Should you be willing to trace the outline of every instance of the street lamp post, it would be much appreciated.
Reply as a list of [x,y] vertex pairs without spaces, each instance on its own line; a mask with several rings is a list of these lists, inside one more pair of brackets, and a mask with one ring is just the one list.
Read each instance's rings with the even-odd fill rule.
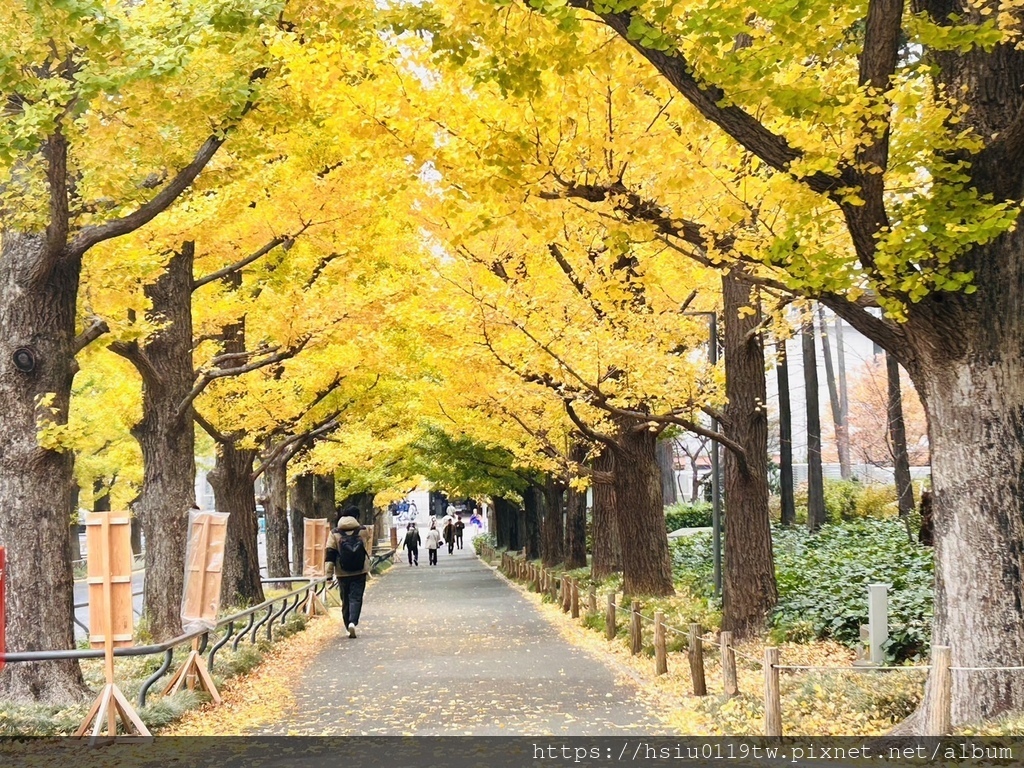
[[[714,594],[719,597],[722,593],[722,518],[720,460],[719,446],[717,440],[711,440],[712,501],[713,577]],[[709,335],[709,361],[713,367],[718,363],[717,314],[711,311],[695,311],[683,313],[692,316],[704,316],[708,317]],[[711,428],[713,432],[718,432],[720,422],[712,416]]]

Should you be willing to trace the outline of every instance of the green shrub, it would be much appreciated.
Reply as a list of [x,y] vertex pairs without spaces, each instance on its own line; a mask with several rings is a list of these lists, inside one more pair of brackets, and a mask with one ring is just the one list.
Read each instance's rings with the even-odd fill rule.
[[668,532],[672,532],[681,528],[691,528],[708,527],[712,525],[712,507],[710,503],[698,501],[691,503],[677,503],[665,508],[666,527]]
[[[890,660],[902,661],[922,655],[927,651],[931,632],[933,596],[933,563],[931,550],[910,542],[902,520],[858,520],[826,525],[814,535],[801,528],[773,528],[773,543],[780,603],[769,620],[771,636],[776,642],[831,638],[853,647],[860,642],[859,626],[867,623],[867,584],[888,582],[890,638],[887,649]],[[703,533],[674,540],[672,550],[675,581],[695,595],[711,600],[713,595],[711,535]]]
[[856,517],[863,518],[886,519],[898,514],[897,497],[895,486],[891,484],[869,484],[864,486],[863,490],[857,499],[854,513]]
[[475,552],[479,556],[484,545],[488,545],[493,548],[496,547],[496,540],[493,534],[489,533],[475,535],[477,536],[472,539]]
[[859,497],[861,496],[864,486],[856,480],[834,480],[828,479],[823,481],[823,492],[826,511],[826,521],[835,523],[854,518]]
[[860,642],[859,627],[867,622],[867,584],[888,582],[890,638],[887,653],[890,659],[901,661],[921,655],[927,650],[931,628],[933,592],[933,564],[931,551],[910,542],[902,521],[858,520],[824,527],[815,535],[800,529],[776,529],[773,533],[779,594],[779,603],[771,619],[773,629],[792,639],[806,635],[808,622],[818,638],[831,638],[851,646]]

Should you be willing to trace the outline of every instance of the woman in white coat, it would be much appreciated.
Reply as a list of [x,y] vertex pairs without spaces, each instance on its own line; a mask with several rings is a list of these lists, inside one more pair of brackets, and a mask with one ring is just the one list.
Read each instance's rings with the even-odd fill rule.
[[437,565],[437,554],[441,539],[441,535],[436,526],[436,520],[432,518],[430,526],[425,538],[425,543],[428,551],[429,565]]

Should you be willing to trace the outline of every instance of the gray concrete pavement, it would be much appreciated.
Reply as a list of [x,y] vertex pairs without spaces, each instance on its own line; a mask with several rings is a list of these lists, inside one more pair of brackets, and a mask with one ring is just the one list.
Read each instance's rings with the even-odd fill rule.
[[462,735],[605,735],[668,732],[635,696],[635,686],[601,660],[567,643],[531,602],[477,559],[469,546],[456,554],[439,553],[439,566],[430,567],[423,549],[419,567],[410,567],[403,560],[368,588],[357,639],[349,639],[338,621],[338,637],[312,664],[294,693],[295,705],[266,734],[339,735],[381,734]]

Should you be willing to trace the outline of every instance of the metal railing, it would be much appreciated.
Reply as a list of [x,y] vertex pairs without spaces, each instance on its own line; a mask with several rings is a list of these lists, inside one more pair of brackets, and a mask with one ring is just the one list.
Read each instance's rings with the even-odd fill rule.
[[[237,650],[239,644],[248,637],[250,644],[257,644],[257,634],[263,629],[267,640],[273,640],[273,627],[278,621],[283,625],[289,613],[294,612],[312,594],[321,595],[326,591],[327,579],[321,578],[310,580],[299,577],[282,577],[262,580],[267,583],[303,581],[308,583],[287,593],[220,619],[212,630],[202,629],[180,635],[164,642],[150,645],[114,648],[114,657],[137,657],[164,654],[162,665],[143,683],[138,695],[138,708],[145,708],[147,694],[154,683],[167,672],[172,663],[175,648],[198,639],[200,655],[205,652],[212,634],[223,630],[224,634],[214,643],[207,659],[207,668],[212,672],[216,653],[234,636],[232,649]],[[74,659],[78,660],[104,658],[103,649],[61,650],[10,652],[4,654],[4,663],[27,663]],[[245,627],[235,635],[235,625],[247,619]],[[265,615],[257,619],[257,615],[264,611]]]

